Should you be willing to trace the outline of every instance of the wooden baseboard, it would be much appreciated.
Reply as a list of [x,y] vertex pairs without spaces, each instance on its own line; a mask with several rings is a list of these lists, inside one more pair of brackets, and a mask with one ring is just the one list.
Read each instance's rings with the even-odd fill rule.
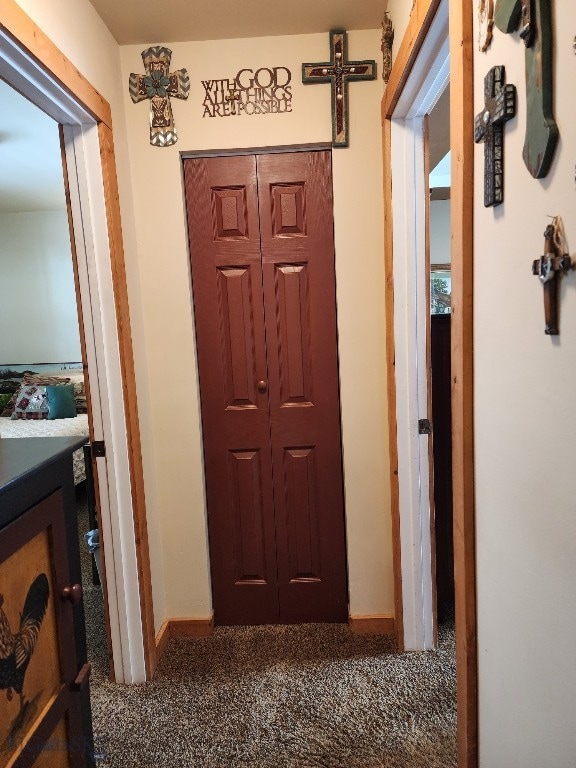
[[212,635],[214,628],[214,623],[213,616],[204,619],[184,618],[174,618],[169,620],[170,632],[170,636],[176,638],[200,638]]
[[353,633],[360,634],[395,635],[395,620],[393,614],[381,614],[383,615],[349,616],[349,627]]
[[156,661],[157,663],[165,651],[170,638],[170,627],[169,620],[165,620],[156,636]]
[[213,633],[214,625],[213,615],[211,617],[202,619],[188,618],[177,618],[167,619],[162,625],[156,636],[156,652],[158,661],[165,651],[170,638],[197,638],[208,637]]

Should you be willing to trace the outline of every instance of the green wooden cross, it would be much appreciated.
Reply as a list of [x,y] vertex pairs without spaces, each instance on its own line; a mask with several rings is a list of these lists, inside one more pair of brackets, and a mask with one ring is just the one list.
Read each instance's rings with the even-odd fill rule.
[[330,31],[330,42],[331,60],[328,62],[302,65],[302,80],[303,84],[331,83],[332,89],[332,143],[334,147],[339,148],[347,147],[349,143],[349,114],[348,85],[349,81],[368,80],[374,80],[376,76],[376,60],[348,61],[347,42],[347,32],[343,30]]
[[525,164],[534,178],[542,178],[547,175],[556,149],[559,133],[553,114],[553,56],[550,0],[498,0],[495,15],[495,24],[502,32],[511,33],[520,26],[520,35],[525,44],[527,105],[527,123],[523,156]]
[[154,146],[165,147],[175,144],[177,140],[177,134],[174,122],[170,98],[188,99],[190,82],[187,70],[183,68],[170,74],[171,49],[159,46],[155,46],[142,51],[142,57],[146,71],[146,75],[130,74],[129,81],[129,90],[132,101],[137,103],[145,99],[150,99],[150,143]]

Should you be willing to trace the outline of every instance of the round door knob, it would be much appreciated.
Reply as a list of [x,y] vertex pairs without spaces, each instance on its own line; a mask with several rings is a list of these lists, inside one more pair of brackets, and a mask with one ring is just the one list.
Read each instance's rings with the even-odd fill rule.
[[80,603],[82,599],[82,588],[80,584],[75,584],[73,585],[64,587],[62,591],[62,599],[71,602],[74,606]]
[[262,380],[258,382],[257,387],[259,392],[264,394],[267,390],[267,382],[263,380]]

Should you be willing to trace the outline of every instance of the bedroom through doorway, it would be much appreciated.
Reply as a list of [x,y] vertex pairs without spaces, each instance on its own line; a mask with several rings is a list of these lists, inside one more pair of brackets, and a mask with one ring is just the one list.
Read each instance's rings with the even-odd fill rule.
[[[66,173],[61,146],[61,130],[59,124],[5,82],[0,80],[0,304],[3,309],[3,332],[0,337],[0,438],[21,438],[59,436],[85,436],[87,441],[92,433],[87,359],[79,304],[80,296],[74,258],[73,238],[66,185]],[[91,663],[107,676],[109,672],[106,603],[93,559],[84,540],[84,534],[96,528],[96,498],[90,476],[96,472],[95,462],[88,461],[88,481],[83,451],[76,451],[74,465],[85,610]],[[48,410],[53,392],[58,405]]]

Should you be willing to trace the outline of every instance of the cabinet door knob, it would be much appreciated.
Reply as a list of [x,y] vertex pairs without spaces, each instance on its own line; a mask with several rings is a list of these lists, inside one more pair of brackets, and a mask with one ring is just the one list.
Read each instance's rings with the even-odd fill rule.
[[64,587],[61,594],[63,600],[66,600],[70,602],[74,605],[78,605],[82,599],[82,588],[80,584],[75,584],[73,585]]
[[265,393],[267,390],[267,382],[263,380],[262,380],[258,382],[257,387],[258,391],[261,393]]

